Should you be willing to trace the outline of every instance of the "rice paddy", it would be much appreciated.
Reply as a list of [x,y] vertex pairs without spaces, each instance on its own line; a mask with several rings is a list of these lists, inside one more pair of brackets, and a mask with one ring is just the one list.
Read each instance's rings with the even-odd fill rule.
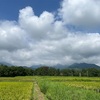
[[33,85],[31,82],[25,82],[27,83],[23,82],[0,82],[0,100],[30,100],[31,98],[31,93]]
[[66,77],[48,76],[27,76],[25,77],[12,77],[14,78],[3,77],[5,78],[1,77],[0,80],[0,100],[100,100],[100,78],[98,77]]

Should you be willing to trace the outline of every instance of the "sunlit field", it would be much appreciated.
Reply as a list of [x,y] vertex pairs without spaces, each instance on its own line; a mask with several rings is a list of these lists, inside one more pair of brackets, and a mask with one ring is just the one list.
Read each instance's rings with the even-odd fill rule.
[[31,99],[31,95],[33,87],[33,84],[30,82],[0,82],[0,100],[30,100]]
[[[27,76],[25,77],[12,77],[14,78],[8,77],[1,77],[0,80],[0,100],[35,100],[37,99],[34,99],[36,95],[38,96],[40,92],[43,93],[44,99],[41,99],[41,96],[36,100],[100,100],[100,78],[98,77],[69,77],[59,76],[61,77],[53,76]],[[39,86],[40,90],[41,91],[36,93],[34,90],[37,90],[35,86],[37,86],[34,84],[37,84]]]
[[39,85],[41,89],[42,92],[46,95],[49,100],[100,100],[100,78],[95,78],[79,77],[39,77],[38,79]]
[[0,100],[31,100],[33,97],[33,93],[32,95],[34,86],[32,79],[34,78],[32,77],[33,78],[29,77],[19,77],[9,78],[7,77],[3,78],[4,77],[0,78]]

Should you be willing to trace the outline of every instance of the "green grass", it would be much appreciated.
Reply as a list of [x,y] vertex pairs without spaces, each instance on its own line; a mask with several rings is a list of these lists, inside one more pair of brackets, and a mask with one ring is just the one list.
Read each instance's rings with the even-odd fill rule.
[[100,78],[98,77],[67,77],[59,76],[61,77],[55,76],[26,76],[24,77],[8,77],[1,77],[0,80],[0,100],[32,100],[34,95],[33,92],[34,87],[33,83],[35,82],[38,83],[39,86],[42,92],[44,93],[48,100],[100,100],[100,91],[97,90],[100,90]]
[[95,91],[88,90],[80,88],[75,87],[67,86],[61,83],[57,82],[43,82],[39,83],[40,88],[42,92],[46,95],[49,100],[100,100],[100,94],[95,92]]
[[[80,77],[82,78],[76,77],[41,77],[37,78],[37,80],[41,90],[46,96],[49,100],[100,100],[100,93],[97,93],[95,90],[94,92],[94,88],[96,88],[100,89],[100,81],[99,81],[100,79],[98,78],[90,78]],[[85,88],[82,87],[84,86]]]

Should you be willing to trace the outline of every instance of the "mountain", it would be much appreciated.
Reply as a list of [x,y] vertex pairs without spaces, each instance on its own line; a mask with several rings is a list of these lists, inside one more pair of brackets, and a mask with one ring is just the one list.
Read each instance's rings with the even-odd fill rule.
[[33,65],[29,68],[33,69],[40,68],[38,67],[45,66],[52,67],[58,69],[64,69],[68,67],[67,65],[58,64],[53,66],[45,65],[40,65],[42,64],[38,65]]
[[68,68],[68,65],[57,64],[57,65],[52,66],[57,69],[63,69]]
[[33,65],[29,68],[34,69],[38,68],[44,65]]
[[12,66],[14,66],[12,64],[5,62],[0,62],[0,65]]
[[67,68],[74,69],[82,69],[93,68],[100,69],[100,66],[99,66],[95,64],[82,63],[75,63],[71,65]]
[[[48,66],[47,64],[48,67],[52,67],[58,69],[67,69],[65,68],[72,69],[82,69],[93,68],[100,69],[100,66],[99,66],[95,64],[81,63],[75,63],[71,65],[65,65],[59,64],[52,66]],[[33,65],[29,68],[34,69],[41,67],[42,66],[46,66],[44,65]]]

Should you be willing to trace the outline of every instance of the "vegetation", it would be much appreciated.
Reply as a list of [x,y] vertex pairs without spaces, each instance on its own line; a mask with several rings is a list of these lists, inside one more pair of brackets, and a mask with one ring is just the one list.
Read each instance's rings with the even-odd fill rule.
[[31,69],[27,67],[18,66],[20,67],[14,66],[10,66],[0,65],[0,100],[33,100],[31,99],[40,100],[100,100],[100,69],[93,68],[83,69],[56,69],[52,67],[44,66],[35,69]]
[[78,77],[54,76],[21,76],[23,77],[17,76],[19,77],[0,77],[0,100],[100,100],[100,78],[98,77]]
[[51,67],[43,66],[34,70],[35,74],[35,75],[46,76],[56,76],[60,75],[60,71],[61,70],[57,69]]
[[96,78],[94,79],[98,81],[93,81],[93,79],[91,78],[87,78],[71,77],[41,77],[43,78],[39,77],[38,80],[37,80],[41,90],[46,96],[49,100],[99,100],[100,98],[100,79],[98,78]]
[[20,66],[21,67],[17,67],[13,66],[9,67],[5,65],[0,65],[0,76],[3,77],[9,77],[22,76],[27,76],[31,75],[32,76],[34,71],[35,70],[33,70],[29,68],[25,68]]
[[100,69],[93,68],[83,69],[79,70],[81,69],[61,69],[63,70],[53,68],[53,67],[44,66],[34,69],[32,69],[27,67],[23,67],[19,66],[21,67],[13,66],[9,67],[4,65],[0,65],[0,76],[3,77],[8,77],[23,76],[31,76],[35,75],[44,76],[80,76],[95,77],[100,77]]
[[30,100],[31,99],[31,95],[33,87],[33,83],[29,82],[0,82],[0,100]]

